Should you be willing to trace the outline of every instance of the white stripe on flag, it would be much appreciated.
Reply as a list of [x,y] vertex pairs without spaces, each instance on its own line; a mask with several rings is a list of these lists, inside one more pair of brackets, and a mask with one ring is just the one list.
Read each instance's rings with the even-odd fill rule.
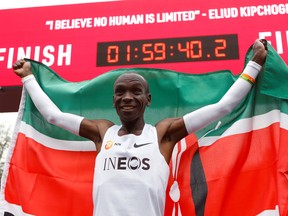
[[172,177],[175,178],[176,178],[176,174],[177,160],[178,151],[178,147],[176,144],[173,149],[172,156],[171,155],[172,170]]
[[43,145],[49,148],[58,150],[77,151],[96,151],[95,144],[91,141],[80,141],[62,140],[49,137],[41,133],[36,130],[31,126],[22,121],[20,125],[20,128],[19,132],[24,133],[27,137],[31,138],[42,145]]
[[[272,110],[270,112],[250,118],[245,119],[241,119],[237,121],[222,134],[221,137],[215,136],[203,137],[199,142],[199,146],[209,146],[213,144],[217,139],[237,134],[245,133],[249,132],[253,130],[257,130],[265,128],[272,124],[281,121],[280,127],[288,130],[288,115],[280,112],[279,110]],[[49,148],[60,150],[77,151],[96,151],[95,146],[93,142],[89,141],[73,141],[61,140],[49,137],[39,132],[24,122],[21,121],[20,132],[24,133],[28,137],[32,138],[36,141]],[[177,162],[173,166],[173,170],[176,171],[177,169]],[[173,156],[175,163],[176,155],[177,151],[173,152]]]
[[279,209],[278,204],[275,208],[275,210],[266,210],[262,212],[259,214],[256,215],[258,216],[279,216],[280,214],[279,213]]
[[4,212],[8,212],[16,216],[33,216],[33,215],[25,213],[23,211],[21,206],[9,203],[5,201],[1,200],[0,203],[0,215],[4,215]]
[[186,140],[184,139],[183,138],[180,142],[181,146],[181,150],[178,154],[178,161],[176,163],[177,167],[176,168],[176,179],[178,179],[178,172],[180,164],[181,157],[183,152],[186,151],[187,147]]
[[261,115],[254,116],[251,118],[241,119],[237,121],[223,133],[220,137],[218,136],[214,136],[204,137],[200,140],[199,141],[199,147],[202,146],[209,146],[213,144],[217,140],[220,138],[226,137],[232,135],[240,134],[249,132],[253,130],[257,130],[265,128],[274,123],[281,122],[280,127],[288,130],[288,115],[280,112],[279,110],[273,110],[271,111]]

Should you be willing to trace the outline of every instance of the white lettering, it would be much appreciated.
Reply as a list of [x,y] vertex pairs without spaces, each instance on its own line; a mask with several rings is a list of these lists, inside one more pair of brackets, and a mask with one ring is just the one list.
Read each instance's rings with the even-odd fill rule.
[[53,21],[46,21],[46,25],[48,25],[49,26],[49,30],[53,30]]
[[146,17],[145,22],[148,23],[154,23],[155,21],[155,19],[154,14],[146,14]]
[[260,16],[279,15],[283,15],[288,14],[288,3],[284,4],[280,4],[264,5],[252,6],[248,6],[240,7],[240,16],[243,17],[248,17],[257,15]]
[[34,50],[35,50],[34,53],[34,59],[35,61],[39,61],[40,57],[40,46],[36,46]]
[[13,61],[14,49],[15,48],[9,48],[8,57],[7,68],[12,68]]
[[55,48],[51,45],[47,45],[49,46],[44,47],[43,52],[43,56],[47,58],[45,59],[43,59],[42,62],[43,63],[47,65],[48,66],[54,65],[53,64],[55,59],[53,54],[55,50]]
[[200,14],[200,11],[198,10],[194,10],[196,11],[185,11],[173,12],[169,12],[157,13],[156,15],[156,19],[157,23],[174,22],[187,21],[191,21],[195,20],[196,16]]
[[27,48],[21,47],[19,47],[18,50],[17,55],[17,59],[24,58],[24,57],[29,58],[31,58],[31,47],[25,47]]
[[99,18],[95,17],[94,20],[94,27],[100,27],[107,26],[108,21],[106,17],[97,17]]
[[[288,31],[285,31],[285,33],[280,31],[277,31],[273,32],[259,32],[259,38],[266,39],[273,47],[277,47],[276,48],[277,53],[282,54],[284,53],[284,49],[288,50]],[[286,38],[286,46],[283,46],[285,36]]]
[[259,32],[259,38],[262,39],[266,39],[268,43],[269,42],[271,45],[271,41],[267,39],[267,37],[271,37],[272,33],[270,32]]
[[144,22],[144,15],[142,14],[139,14],[137,15],[118,16],[110,16],[109,19],[109,26],[113,26],[128,25],[143,24]]
[[92,18],[76,18],[78,19],[74,19],[68,20],[70,19],[62,20],[55,20],[55,30],[70,29],[87,28],[91,28],[93,26],[92,23]]
[[49,66],[53,65],[55,63],[55,59],[57,59],[57,65],[59,66],[66,65],[70,65],[71,63],[72,49],[72,44],[61,44],[57,46],[48,45],[43,47],[39,46],[16,47],[16,48],[12,47],[8,48],[0,48],[0,61],[7,63],[7,69],[11,69],[13,64],[17,59],[24,58],[29,58],[43,63]]
[[72,46],[71,44],[67,44],[66,49],[66,53],[64,50],[64,45],[59,45],[58,56],[57,65],[59,66],[63,65],[63,61],[64,57],[66,59],[65,64],[65,65],[69,65],[71,64],[71,60]]
[[234,7],[232,8],[227,8],[213,9],[209,9],[208,11],[209,19],[217,19],[230,18],[234,18],[238,17],[238,9]]
[[280,31],[276,31],[275,33],[276,39],[276,45],[277,49],[276,47],[278,53],[281,54],[283,54],[283,47],[282,40],[282,36]]
[[[6,53],[6,48],[0,48],[0,55],[2,53]],[[0,56],[0,61],[4,61],[4,56]]]

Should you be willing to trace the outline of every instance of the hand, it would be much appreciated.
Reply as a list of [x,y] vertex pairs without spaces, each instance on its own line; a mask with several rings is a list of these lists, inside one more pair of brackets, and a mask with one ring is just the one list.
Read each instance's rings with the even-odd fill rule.
[[265,62],[267,53],[267,41],[263,39],[257,39],[254,43],[252,48],[254,52],[254,54],[252,58],[252,61],[254,61],[260,65],[263,66]]
[[32,74],[31,69],[31,64],[30,62],[26,62],[24,59],[20,59],[15,62],[13,66],[13,71],[14,69],[15,74],[22,78],[31,74]]

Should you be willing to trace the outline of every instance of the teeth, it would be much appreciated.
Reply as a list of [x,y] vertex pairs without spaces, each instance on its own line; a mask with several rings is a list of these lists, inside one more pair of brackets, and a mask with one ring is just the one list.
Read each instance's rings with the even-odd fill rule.
[[127,107],[123,107],[123,109],[128,110],[133,109],[133,107],[129,107],[131,106]]

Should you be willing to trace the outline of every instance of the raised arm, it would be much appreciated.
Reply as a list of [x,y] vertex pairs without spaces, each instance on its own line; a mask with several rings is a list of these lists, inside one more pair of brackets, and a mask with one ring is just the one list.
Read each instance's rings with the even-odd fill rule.
[[249,92],[253,85],[258,74],[261,70],[266,58],[267,51],[265,50],[264,41],[256,40],[253,46],[254,55],[247,65],[244,70],[240,76],[230,88],[224,96],[217,103],[205,106],[192,112],[185,115],[183,117],[177,118],[166,119],[160,122],[156,125],[160,147],[160,151],[164,156],[167,162],[169,162],[173,149],[174,145],[180,140],[189,134],[194,133],[200,130],[211,123],[217,120],[231,112],[241,101]]
[[212,122],[217,120],[231,112],[241,101],[249,92],[255,82],[255,80],[260,72],[265,61],[266,56],[267,52],[264,45],[263,46],[264,41],[256,40],[253,46],[254,54],[252,58],[246,66],[244,70],[240,76],[221,99],[220,101],[214,104],[209,105],[199,109],[193,112],[186,114],[183,118],[186,129],[188,133],[192,133],[198,131]]
[[50,99],[43,91],[35,79],[31,71],[31,66],[30,62],[26,62],[25,60],[18,60],[13,66],[14,72],[22,78],[23,85],[29,94],[33,102],[39,111],[46,120],[50,123],[60,127],[77,135],[79,135],[80,125],[84,118],[73,114],[67,113],[62,112]]

